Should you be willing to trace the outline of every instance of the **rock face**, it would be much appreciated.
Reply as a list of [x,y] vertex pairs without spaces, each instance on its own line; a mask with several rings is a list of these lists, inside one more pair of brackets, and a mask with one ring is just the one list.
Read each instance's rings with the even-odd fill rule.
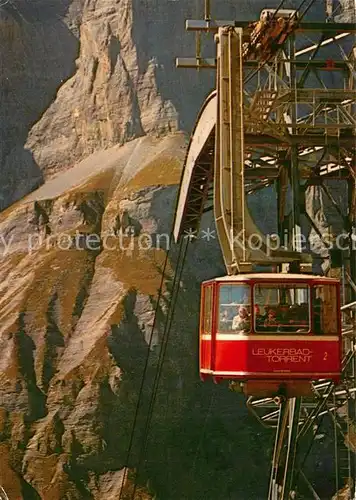
[[[82,11],[79,29],[80,45],[75,74],[61,88],[54,102],[44,114],[41,119],[32,129],[26,145],[34,154],[37,164],[49,175],[61,165],[70,165],[96,150],[124,143],[133,138],[151,132],[164,132],[178,129],[178,114],[170,99],[164,99],[157,87],[157,73],[159,65],[155,58],[143,58],[132,32],[137,30],[135,14],[131,0],[116,2],[101,0],[88,2]],[[51,130],[51,142],[46,135],[46,130]]]
[[75,70],[74,64],[79,45],[79,41],[67,27],[63,21],[68,5],[66,1],[51,1],[41,2],[37,0],[31,3],[21,0],[13,0],[9,2],[2,2],[0,8],[1,67],[0,104],[1,109],[0,126],[0,209],[8,205],[13,201],[20,198],[42,182],[43,176],[40,168],[36,163],[30,150],[23,150],[30,129],[55,98],[58,88]]
[[335,10],[337,14],[335,17],[336,22],[355,22],[356,16],[356,9],[355,0],[339,0],[340,8]]
[[[194,38],[184,31],[185,19],[196,17],[198,13],[188,0],[167,2],[134,0],[12,0],[0,5],[1,45],[1,79],[0,104],[2,111],[0,119],[0,209],[20,198],[54,174],[62,172],[90,154],[149,133],[160,135],[179,129],[190,132],[201,103],[214,84],[213,73],[175,69],[175,57],[194,55]],[[262,0],[239,2],[238,10],[234,1],[224,2],[220,0],[212,7],[223,18],[254,18],[264,5]],[[208,44],[206,50],[213,54],[214,47]]]

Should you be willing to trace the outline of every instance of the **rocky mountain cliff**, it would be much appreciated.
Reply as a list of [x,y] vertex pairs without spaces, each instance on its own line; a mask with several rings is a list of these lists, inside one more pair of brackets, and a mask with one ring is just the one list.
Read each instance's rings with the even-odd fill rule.
[[[158,306],[158,323],[152,324],[166,257],[175,199],[187,142],[185,132],[190,131],[202,101],[213,84],[212,75],[174,69],[174,56],[193,55],[194,37],[184,32],[184,19],[196,17],[196,6],[184,0],[161,2],[154,0],[12,0],[0,3],[1,42],[0,197],[0,317],[0,482],[11,500],[118,499],[125,467],[137,467],[164,330],[165,315],[172,291],[172,277],[177,264],[178,249],[172,246],[164,276],[164,295]],[[189,250],[152,420],[146,452],[139,476],[141,498],[213,500],[264,498],[273,436],[259,427],[246,412],[243,399],[224,388],[201,383],[197,376],[197,324],[200,281],[224,272],[217,242],[199,240]],[[266,2],[216,2],[212,8],[223,18],[254,18]],[[127,456],[149,340],[154,325],[145,385],[129,460]],[[129,476],[126,495],[129,499],[133,476]],[[320,480],[324,481],[324,469],[320,466]],[[205,227],[212,225],[207,215]]]
[[[202,7],[185,0],[168,0],[162,3],[158,0],[30,0],[10,0],[0,3],[1,68],[0,103],[1,108],[0,127],[1,150],[0,161],[0,208],[4,208],[56,173],[62,172],[93,152],[125,142],[148,133],[159,135],[178,130],[190,132],[201,103],[214,84],[214,73],[175,69],[175,56],[192,56],[195,49],[194,34],[185,32],[185,20],[202,15]],[[212,6],[213,14],[221,18],[254,19],[266,3],[261,0],[236,2],[217,0]],[[204,39],[206,53],[213,54],[214,47]]]

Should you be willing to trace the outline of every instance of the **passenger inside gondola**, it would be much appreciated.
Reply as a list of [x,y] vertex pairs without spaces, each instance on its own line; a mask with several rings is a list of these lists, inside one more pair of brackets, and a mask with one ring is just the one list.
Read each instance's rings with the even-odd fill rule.
[[263,306],[267,314],[262,322],[260,314],[255,314],[255,329],[256,333],[263,332],[290,333],[307,333],[309,329],[309,289],[303,285],[290,285],[286,286],[280,285],[267,284],[255,286],[255,300],[260,310]]
[[246,307],[241,306],[238,308],[238,312],[237,315],[233,318],[232,325],[232,330],[237,331],[241,333],[245,333],[249,331],[250,329],[250,320],[248,311]]
[[279,323],[278,323],[275,310],[271,308],[271,309],[268,310],[268,314],[266,319],[264,323],[264,330],[267,331],[276,331],[278,327]]
[[227,330],[231,330],[232,324],[232,315],[226,307],[225,309],[223,309],[220,315],[220,327],[219,329],[224,331]]
[[228,332],[235,333],[241,329],[241,331],[250,330],[250,326],[247,327],[243,322],[247,319],[250,323],[250,287],[245,285],[224,285],[220,287],[219,298],[219,332]]
[[260,306],[257,304],[256,303],[254,307],[255,321],[258,328],[262,327],[266,318],[266,315],[262,315],[261,312]]

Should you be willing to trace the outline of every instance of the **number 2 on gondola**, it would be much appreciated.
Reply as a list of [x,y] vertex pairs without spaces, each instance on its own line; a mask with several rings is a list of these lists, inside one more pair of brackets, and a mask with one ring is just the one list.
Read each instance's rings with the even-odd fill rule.
[[323,359],[324,361],[327,360],[328,353],[326,351],[324,354],[324,358]]

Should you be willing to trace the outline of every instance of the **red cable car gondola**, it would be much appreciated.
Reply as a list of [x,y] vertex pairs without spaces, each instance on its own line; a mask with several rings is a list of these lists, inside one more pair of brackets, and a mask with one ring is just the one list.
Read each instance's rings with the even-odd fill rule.
[[338,382],[341,374],[341,338],[340,283],[335,279],[309,275],[287,274],[247,274],[221,277],[207,281],[202,284],[200,330],[200,375],[203,380],[212,375],[215,381],[226,379],[240,381],[246,394],[264,397],[280,395],[291,397],[311,394],[311,381],[321,379]]

